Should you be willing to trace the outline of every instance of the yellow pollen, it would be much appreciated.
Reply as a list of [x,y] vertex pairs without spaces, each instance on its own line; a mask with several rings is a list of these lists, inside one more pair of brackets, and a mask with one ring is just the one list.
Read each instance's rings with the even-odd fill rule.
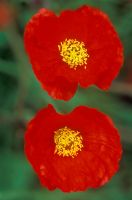
[[66,63],[68,64],[71,69],[75,69],[75,70],[80,66],[84,66],[85,70],[86,69],[87,61],[89,57],[89,55],[86,48],[85,49],[85,45],[84,42],[81,42],[75,39],[66,39],[58,45],[58,48],[60,52],[61,57],[62,55],[62,60]]
[[79,131],[76,131],[71,129],[66,126],[62,128],[61,128],[54,132],[55,133],[54,137],[54,141],[55,143],[56,144],[54,153],[60,155],[58,156],[68,157],[70,156],[74,158],[74,157],[78,155],[79,151],[81,151],[83,147],[83,142],[82,144],[83,139],[82,136],[81,136]]

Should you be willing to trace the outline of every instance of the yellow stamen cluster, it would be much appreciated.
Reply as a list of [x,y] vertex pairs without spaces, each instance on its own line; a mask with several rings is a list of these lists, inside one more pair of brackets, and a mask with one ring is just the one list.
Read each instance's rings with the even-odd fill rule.
[[78,155],[79,151],[81,151],[83,146],[83,142],[82,144],[83,139],[82,136],[81,136],[79,131],[76,131],[71,129],[66,126],[62,128],[61,128],[54,132],[55,133],[54,137],[54,141],[56,145],[55,148],[55,152],[53,153],[60,155],[58,156],[68,157],[70,156],[74,158],[74,157]]
[[71,69],[75,69],[76,71],[76,68],[80,66],[84,66],[85,69],[87,64],[87,60],[89,56],[89,54],[87,52],[87,48],[86,50],[84,42],[81,42],[75,39],[66,39],[58,45],[58,46],[60,53],[61,57],[62,55],[62,60],[66,63],[68,64]]

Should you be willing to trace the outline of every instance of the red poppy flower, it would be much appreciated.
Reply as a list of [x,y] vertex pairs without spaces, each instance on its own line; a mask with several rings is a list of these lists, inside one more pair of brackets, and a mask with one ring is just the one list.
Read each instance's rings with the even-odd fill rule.
[[60,16],[56,16],[53,12],[46,9],[42,9],[35,15],[32,18],[26,26],[24,35],[25,47],[30,59],[34,71],[38,79],[42,84],[43,88],[54,98],[58,99],[69,100],[74,94],[77,88],[78,84],[85,88],[93,84],[102,89],[108,89],[112,81],[118,74],[123,62],[123,49],[121,43],[117,34],[107,15],[95,8],[84,6],[76,10],[67,10],[62,12]]
[[115,173],[118,169],[118,164],[121,157],[122,150],[120,142],[120,138],[117,130],[114,126],[110,118],[95,109],[90,108],[83,106],[78,107],[74,109],[71,113],[64,115],[57,113],[51,105],[46,108],[42,109],[30,123],[29,123],[25,137],[25,152],[29,161],[38,175],[40,180],[42,184],[51,190],[58,188],[65,192],[78,191],[82,191],[88,188],[96,188],[106,183]]

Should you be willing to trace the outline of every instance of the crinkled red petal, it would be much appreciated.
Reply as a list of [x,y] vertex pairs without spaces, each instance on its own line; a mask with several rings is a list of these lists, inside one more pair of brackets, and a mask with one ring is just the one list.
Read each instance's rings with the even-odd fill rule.
[[[42,109],[30,123],[29,123],[25,137],[25,152],[29,161],[38,175],[42,184],[51,190],[58,188],[65,192],[78,191],[83,191],[89,188],[96,188],[104,184],[110,180],[113,175],[117,172],[120,159],[121,159],[122,149],[118,132],[110,118],[95,109],[90,108],[83,106],[78,107],[68,114],[64,115],[57,113],[52,106],[47,107],[49,108]],[[62,157],[54,153],[55,148],[54,139],[54,132],[60,128],[65,127],[63,126],[67,126],[72,129],[80,131],[83,138],[83,144],[84,146],[81,152],[74,158],[70,157]]]
[[72,98],[74,95],[77,89],[77,83],[73,82],[71,82],[68,80],[62,77],[56,77],[56,79],[52,81],[43,82],[43,83],[42,87],[47,91],[49,95],[55,99],[62,99],[66,101]]

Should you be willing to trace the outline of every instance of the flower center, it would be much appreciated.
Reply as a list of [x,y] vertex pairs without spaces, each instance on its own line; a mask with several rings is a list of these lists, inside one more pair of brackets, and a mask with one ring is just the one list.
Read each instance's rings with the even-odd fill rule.
[[83,140],[82,136],[81,136],[79,131],[76,131],[71,129],[66,126],[62,128],[61,128],[54,132],[55,133],[54,137],[54,141],[56,145],[55,150],[55,152],[53,153],[60,155],[58,156],[68,157],[70,156],[74,158],[74,157],[78,155],[78,152],[82,150],[83,144],[82,142]]
[[62,60],[66,63],[68,64],[71,69],[75,69],[76,71],[76,68],[80,66],[84,66],[84,68],[86,68],[87,62],[89,55],[87,52],[87,48],[86,50],[84,42],[81,42],[75,39],[66,39],[58,45],[58,46],[60,53],[61,57],[62,55]]

